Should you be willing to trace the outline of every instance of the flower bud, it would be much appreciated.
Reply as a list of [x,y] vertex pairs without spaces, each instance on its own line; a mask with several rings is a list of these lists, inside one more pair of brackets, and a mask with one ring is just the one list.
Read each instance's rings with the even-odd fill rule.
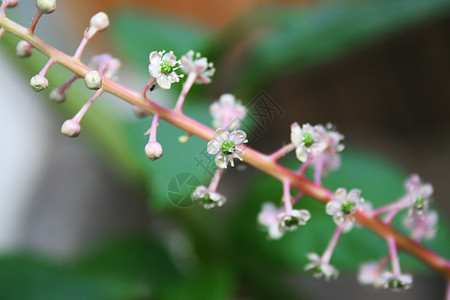
[[153,161],[158,159],[162,156],[163,152],[163,150],[161,144],[157,142],[149,142],[145,147],[145,151],[146,155],[149,159]]
[[7,6],[11,8],[17,6],[18,4],[18,0],[11,0],[7,1],[9,0],[3,0],[7,2],[8,2],[7,5]]
[[85,33],[85,37],[90,38],[96,33],[105,30],[109,25],[109,19],[107,14],[103,12],[100,12],[96,14],[90,19],[90,24],[88,28],[86,29]]
[[53,101],[58,103],[63,102],[66,100],[66,94],[65,92],[61,92],[59,88],[55,89],[50,93],[50,99]]
[[33,76],[30,81],[30,86],[37,92],[47,89],[48,85],[48,80],[43,76],[38,74],[38,75]]
[[72,119],[69,119],[64,122],[61,128],[61,133],[69,137],[75,137],[79,136],[81,129],[81,128],[80,124]]
[[102,84],[102,80],[101,76],[99,72],[94,70],[87,73],[84,79],[87,87],[92,90],[97,90],[101,88]]
[[21,40],[17,45],[16,49],[16,53],[18,57],[23,58],[30,57],[32,54],[32,49],[33,49],[32,45],[28,42],[24,40]]
[[56,0],[37,0],[36,3],[37,9],[38,7],[39,12],[46,14],[49,14],[55,11],[56,7]]
[[180,135],[178,139],[179,143],[183,144],[187,142],[189,139],[189,135],[182,135],[181,137]]

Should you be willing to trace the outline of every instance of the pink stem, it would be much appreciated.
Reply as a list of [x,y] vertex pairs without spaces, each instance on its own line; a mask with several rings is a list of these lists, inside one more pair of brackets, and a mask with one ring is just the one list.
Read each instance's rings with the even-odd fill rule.
[[[208,141],[214,138],[214,130],[187,116],[177,113],[150,100],[142,102],[142,97],[139,93],[104,77],[102,89],[133,105],[137,106],[148,113],[154,114],[158,113],[161,118],[181,129]],[[398,247],[407,251],[441,274],[446,278],[450,278],[450,262],[445,258],[434,253],[378,219],[362,211],[357,211],[354,215],[358,223],[384,238],[390,236],[394,237]],[[293,187],[323,203],[327,203],[333,199],[333,192],[321,186],[317,186],[304,177],[278,163],[273,161],[266,155],[249,147],[243,147],[245,151],[243,158],[246,163],[279,180],[288,180]],[[28,31],[28,29],[5,17],[0,16],[0,27],[26,41],[45,55],[54,58],[63,66],[81,77],[85,76],[91,69],[71,57],[56,49]]]
[[64,93],[68,87],[69,88],[79,77],[78,75],[74,75],[71,79],[60,87],[59,90],[60,93]]
[[311,162],[312,159],[313,158],[309,157],[306,162],[302,164],[297,172],[297,174],[304,176],[305,173],[307,168],[308,168]]
[[288,180],[284,180],[283,183],[283,200],[286,213],[287,212],[292,211],[292,206],[290,190],[290,183]]
[[325,264],[329,264],[330,259],[339,239],[340,236],[349,219],[347,218],[342,224],[338,225],[327,247],[322,256],[321,261],[321,262]]
[[73,57],[75,59],[79,60],[86,46],[89,41],[89,38],[85,37],[84,36],[80,43]]
[[83,106],[78,113],[71,119],[78,123],[80,123],[87,111],[96,99],[104,92],[103,89],[100,89],[96,91],[96,92]]
[[31,25],[30,25],[28,30],[29,30],[33,35],[37,24],[39,20],[43,14],[42,12],[38,11],[35,15],[32,21]]
[[153,118],[150,130],[149,143],[152,142],[156,142],[157,140],[156,136],[157,134],[157,130],[159,118],[159,114],[155,114]]
[[45,76],[49,68],[56,62],[55,59],[51,58],[50,58],[46,64],[41,70],[39,73],[39,75],[46,77]]
[[147,90],[149,90],[150,87],[156,82],[156,78],[155,77],[151,77],[141,91],[140,94],[144,96],[144,98],[146,98],[146,94]]
[[209,186],[208,189],[211,192],[216,192],[217,188],[221,178],[224,169],[218,168],[213,176],[213,177]]
[[198,75],[198,73],[194,71],[190,72],[186,81],[183,86],[182,90],[179,96],[176,104],[174,110],[175,112],[182,113],[183,106],[187,95],[196,79]]
[[391,224],[393,220],[399,211],[397,210],[393,210],[389,212],[386,216],[383,221],[386,224]]
[[303,196],[304,198],[304,194],[302,192],[298,192],[298,194],[292,199],[292,203],[293,205],[299,201]]
[[325,162],[324,157],[323,155],[319,155],[314,162],[314,183],[317,185],[321,186],[321,180],[324,166]]
[[394,210],[401,210],[407,208],[409,205],[409,203],[407,203],[407,199],[402,199],[396,202],[373,210],[371,215],[374,216],[380,215],[380,214]]
[[387,240],[387,242],[389,250],[389,255],[390,257],[393,274],[397,277],[401,275],[400,265],[398,256],[397,251],[396,243],[394,238],[392,237],[388,237]]
[[277,160],[288,153],[294,150],[296,146],[291,143],[287,145],[285,145],[278,150],[271,154],[269,156],[270,159],[275,161]]

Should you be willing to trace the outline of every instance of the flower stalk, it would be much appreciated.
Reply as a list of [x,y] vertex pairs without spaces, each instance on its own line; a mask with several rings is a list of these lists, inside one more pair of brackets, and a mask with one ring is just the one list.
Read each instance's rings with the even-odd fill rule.
[[[104,91],[114,95],[151,114],[158,114],[160,118],[189,133],[209,141],[214,138],[214,130],[184,115],[176,113],[171,109],[161,106],[150,100],[144,102],[140,93],[127,88],[108,78],[103,78],[102,89],[96,92]],[[450,261],[432,252],[413,240],[402,234],[377,218],[363,211],[355,211],[354,216],[359,223],[382,237],[392,239],[398,247],[412,254],[448,279],[450,278]],[[246,146],[242,146],[244,151],[243,158],[245,162],[279,180],[290,183],[291,186],[323,203],[327,203],[333,199],[333,192],[308,180],[305,176],[299,175],[271,159],[271,157]],[[91,70],[86,65],[54,48],[33,34],[26,28],[5,17],[0,15],[0,27],[28,42],[36,49],[82,78]]]

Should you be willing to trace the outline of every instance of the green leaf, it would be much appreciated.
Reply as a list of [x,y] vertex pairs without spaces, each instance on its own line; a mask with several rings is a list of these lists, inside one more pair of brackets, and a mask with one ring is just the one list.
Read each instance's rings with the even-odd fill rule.
[[445,0],[431,0],[427,1],[419,0],[380,0],[378,1],[329,1],[311,6],[299,5],[284,5],[270,6],[251,11],[225,31],[217,44],[216,52],[223,53],[229,50],[230,45],[245,42],[241,47],[239,70],[234,77],[234,82],[239,89],[247,91],[257,89],[263,84],[277,77],[287,76],[297,70],[311,67],[328,61],[348,52],[379,40],[425,20],[436,18],[449,14],[450,2]]
[[[257,226],[256,217],[260,210],[263,202],[272,202],[280,206],[282,192],[281,183],[271,178],[260,176],[251,190],[245,196],[245,206],[239,214],[235,223],[235,243],[242,256],[251,258],[253,265],[264,262],[267,268],[302,270],[307,263],[306,254],[312,252],[323,253],[336,227],[331,217],[326,215],[324,205],[310,198],[302,199],[295,207],[308,209],[312,216],[307,225],[294,232],[288,232],[279,241],[269,241],[263,232],[255,234]],[[331,173],[329,177],[324,179],[323,185],[332,190],[342,186],[348,189],[357,188],[362,189],[362,196],[372,203],[375,208],[394,201],[404,193],[403,184],[408,176],[391,162],[373,155],[346,149],[343,154],[342,167],[337,171]],[[378,260],[387,254],[386,242],[365,228],[354,228],[351,232],[343,234],[331,260],[332,264],[342,271],[355,271],[361,262],[371,260]],[[434,243],[432,248],[444,253],[448,242],[448,226],[441,226],[441,232]],[[401,262],[405,270],[424,270],[416,263],[411,263],[411,259],[405,259],[405,263]],[[290,160],[287,164],[292,167],[300,165],[298,161]]]

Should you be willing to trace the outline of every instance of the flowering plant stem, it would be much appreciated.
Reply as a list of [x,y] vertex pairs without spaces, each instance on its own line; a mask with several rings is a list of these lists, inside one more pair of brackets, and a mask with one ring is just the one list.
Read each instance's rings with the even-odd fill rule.
[[[188,117],[181,113],[159,105],[148,99],[141,93],[129,89],[107,78],[103,78],[102,90],[114,95],[151,114],[158,114],[160,118],[191,134],[196,135],[208,141],[214,139],[214,130]],[[333,192],[308,180],[304,175],[298,174],[275,161],[270,155],[266,155],[251,148],[243,146],[245,153],[243,157],[244,161],[250,165],[283,182],[287,182],[304,194],[313,197],[324,204],[333,199]],[[393,239],[399,248],[410,253],[441,274],[446,278],[450,280],[450,261],[425,248],[418,243],[397,231],[387,224],[375,217],[358,210],[354,215],[359,223],[385,239]],[[65,54],[46,43],[35,35],[28,29],[5,17],[0,15],[0,27],[26,41],[47,56],[82,78],[91,70],[77,59]]]

